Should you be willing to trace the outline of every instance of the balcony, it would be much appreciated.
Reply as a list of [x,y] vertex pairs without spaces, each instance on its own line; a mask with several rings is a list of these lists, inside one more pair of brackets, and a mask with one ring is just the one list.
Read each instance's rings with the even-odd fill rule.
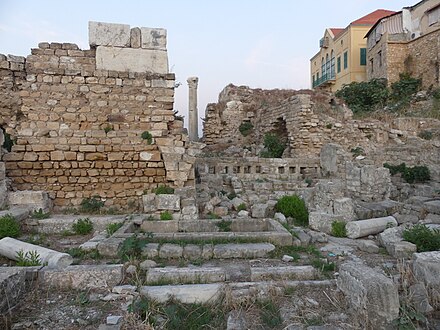
[[321,39],[320,40],[319,44],[320,48],[328,48],[329,46],[329,39],[330,38],[326,37]]
[[334,84],[335,82],[335,72],[330,72],[325,74],[313,81],[312,86],[314,88],[328,84]]

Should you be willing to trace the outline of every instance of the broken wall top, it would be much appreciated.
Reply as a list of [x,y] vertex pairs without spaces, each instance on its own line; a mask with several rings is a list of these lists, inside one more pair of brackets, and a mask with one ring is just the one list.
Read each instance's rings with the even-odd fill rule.
[[131,29],[129,25],[123,24],[108,23],[89,21],[89,43],[92,49],[96,47],[96,65],[97,69],[104,70],[138,72],[149,72],[161,74],[168,74],[168,59],[166,47],[166,29],[158,28],[135,27]]

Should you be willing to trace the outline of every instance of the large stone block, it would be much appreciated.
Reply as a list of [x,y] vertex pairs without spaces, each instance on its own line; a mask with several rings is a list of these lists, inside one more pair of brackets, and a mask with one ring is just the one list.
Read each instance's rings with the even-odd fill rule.
[[369,321],[370,325],[364,325],[366,328],[383,329],[399,316],[399,309],[400,305],[399,300],[398,289],[391,279],[367,266],[353,262],[347,262],[340,267],[337,283],[338,287],[346,296],[356,315],[363,315]]
[[435,201],[431,201],[424,203],[424,208],[430,213],[436,214],[440,214],[440,200],[433,200]]
[[355,219],[355,215],[354,206],[353,200],[350,198],[341,198],[339,199],[335,199],[333,203],[333,208],[334,214],[336,214],[341,215],[344,220],[347,221],[351,221]]
[[1,294],[0,305],[0,315],[6,312],[11,308],[15,306],[20,300],[21,295],[25,292],[26,286],[25,287],[26,271],[24,268],[16,267],[0,267],[0,290]]
[[82,265],[70,266],[64,269],[50,269],[44,268],[39,279],[42,283],[48,287],[54,287],[60,289],[79,289],[77,290],[94,289],[111,288],[119,284],[123,278],[123,265],[117,264],[113,265]]
[[156,205],[157,210],[162,210],[179,211],[180,209],[180,196],[171,194],[159,194],[161,195],[156,195],[155,201]]
[[29,208],[29,209],[39,211],[37,210],[41,209],[45,212],[49,212],[52,207],[52,202],[49,198],[47,193],[42,191],[18,191],[14,192],[9,192],[8,197],[8,203],[11,207],[16,206],[21,206]]
[[339,215],[330,214],[319,212],[310,212],[309,215],[309,227],[315,230],[329,234],[331,233],[331,226],[332,222],[338,220],[342,220],[342,217]]
[[130,26],[125,24],[119,24],[99,22],[89,21],[89,46],[102,46],[125,47],[130,47]]
[[268,254],[275,249],[275,246],[269,243],[250,243],[246,244],[220,244],[214,246],[214,257],[219,259],[240,258],[260,258],[267,257]]
[[337,174],[338,168],[338,150],[340,150],[343,148],[339,145],[329,143],[331,144],[325,144],[321,149],[320,156],[321,170],[323,175],[326,176],[333,176]]
[[[0,179],[0,209],[5,207],[6,206],[7,198],[7,189],[6,182],[4,179]],[[4,164],[5,163],[0,163],[0,164]]]
[[214,302],[218,298],[219,298],[222,292],[223,285],[215,283],[213,284],[203,284],[181,285],[153,286],[145,286],[141,287],[140,292],[141,295],[162,303],[166,302],[169,300],[174,299],[183,303],[191,304],[194,303],[203,303]]
[[218,267],[203,267],[185,268],[167,267],[162,268],[153,268],[148,270],[146,280],[147,278],[147,283],[156,283],[165,280],[175,284],[205,283],[224,282],[226,279],[225,269]]
[[414,253],[413,258],[414,258],[413,267],[413,271],[415,276],[418,280],[423,281],[428,288],[440,288],[440,251],[430,251],[432,252]]
[[167,33],[166,29],[160,28],[153,28],[141,27],[141,42],[142,48],[147,49],[151,49],[166,50],[167,37]]
[[96,67],[100,70],[125,71],[146,73],[145,72],[164,74],[168,74],[168,59],[167,52],[162,50],[141,49],[125,48],[102,46],[98,46],[96,53]]
[[260,203],[252,205],[251,210],[251,216],[254,218],[265,218],[269,216],[270,209],[268,204],[263,204]]

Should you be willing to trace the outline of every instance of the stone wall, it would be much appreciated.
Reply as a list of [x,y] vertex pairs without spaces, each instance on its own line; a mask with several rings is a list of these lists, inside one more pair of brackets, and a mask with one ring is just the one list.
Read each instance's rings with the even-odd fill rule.
[[[0,161],[0,210],[6,206],[7,196],[6,176],[5,175],[5,166],[4,162]],[[4,135],[2,130],[0,128],[0,160],[2,156],[3,150],[2,146],[4,141]]]
[[423,88],[438,87],[440,82],[440,29],[432,32],[414,40],[408,43],[408,53],[410,57],[406,60],[410,63],[414,63],[407,69],[414,76],[422,79]]
[[[367,69],[367,76],[368,80],[375,78],[386,78],[390,84],[399,80],[399,75],[406,72],[415,77],[422,79],[422,87],[426,89],[439,86],[440,78],[440,28],[413,40],[408,41],[396,40],[401,35],[394,35],[384,34],[381,39],[375,46],[368,50]],[[380,65],[379,53],[381,53],[382,61],[382,65]],[[374,63],[371,67],[371,59]]]
[[266,112],[270,108],[278,105],[289,97],[299,92],[292,90],[270,90],[254,89],[244,86],[237,87],[231,84],[225,87],[221,92],[217,103],[208,104],[205,113],[205,118],[203,130],[203,141],[208,145],[226,143],[228,144],[237,141],[241,141],[241,143],[246,143],[246,139],[240,134],[239,129],[240,124],[245,121],[251,122],[255,121],[255,116],[260,112]]
[[[82,199],[97,195],[106,200],[108,205],[116,204],[123,207],[138,200],[144,190],[150,190],[162,184],[179,187],[193,183],[193,157],[185,157],[188,146],[182,121],[176,120],[173,111],[175,75],[168,72],[165,32],[161,28],[157,32],[144,28],[134,28],[124,25],[90,22],[90,50],[80,50],[77,45],[68,43],[40,43],[26,59],[12,56],[0,58],[0,84],[7,87],[1,90],[0,114],[10,119],[1,123],[16,141],[11,152],[4,155],[3,159],[6,163],[7,175],[11,178],[13,190],[43,190],[49,192],[57,207],[78,205]],[[151,142],[148,138],[146,131],[151,135]]]

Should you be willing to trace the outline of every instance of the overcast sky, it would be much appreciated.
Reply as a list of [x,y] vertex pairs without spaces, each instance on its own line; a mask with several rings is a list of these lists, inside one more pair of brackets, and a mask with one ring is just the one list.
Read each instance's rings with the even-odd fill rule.
[[394,0],[383,1],[373,0],[308,0],[304,1],[296,0],[273,1],[265,0],[153,0],[74,0],[70,1],[54,0],[0,0],[0,53],[26,56],[40,41],[77,43],[82,49],[88,49],[88,21],[98,21],[129,24],[133,27],[159,27],[168,29],[168,51],[170,70],[176,74],[176,81],[183,83],[176,91],[175,109],[187,119],[187,76],[199,76],[199,116],[203,118],[207,103],[216,102],[220,92],[228,83],[266,89],[280,88],[298,89],[310,87],[309,60],[319,49],[319,41],[326,27],[345,27],[352,21],[377,9],[399,10],[403,7],[415,4],[417,0],[410,1]]

